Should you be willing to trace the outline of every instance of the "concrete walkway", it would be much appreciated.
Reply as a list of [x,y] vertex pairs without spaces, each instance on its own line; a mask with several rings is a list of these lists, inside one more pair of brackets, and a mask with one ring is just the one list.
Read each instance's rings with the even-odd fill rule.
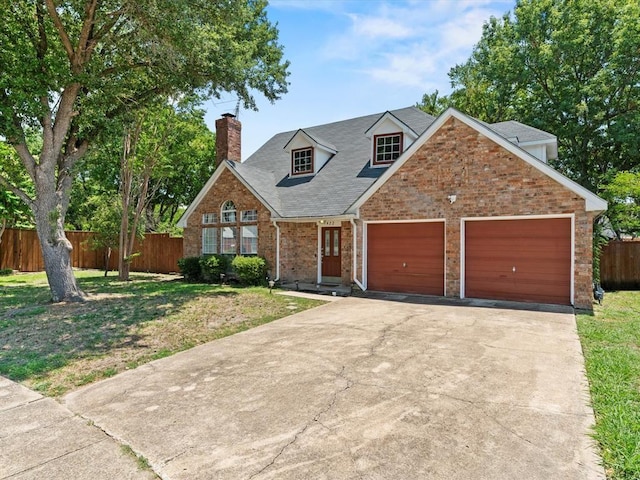
[[571,312],[519,310],[479,303],[465,305],[368,299],[350,297],[160,360],[68,394],[64,404],[146,457],[162,479],[501,479],[601,479],[605,477],[588,434],[593,421],[574,316]]
[[157,478],[152,472],[140,470],[132,456],[124,453],[119,444],[86,420],[76,416],[53,399],[44,397],[0,376],[0,479],[24,480],[31,479],[63,480],[82,479],[110,480],[117,479],[146,479]]

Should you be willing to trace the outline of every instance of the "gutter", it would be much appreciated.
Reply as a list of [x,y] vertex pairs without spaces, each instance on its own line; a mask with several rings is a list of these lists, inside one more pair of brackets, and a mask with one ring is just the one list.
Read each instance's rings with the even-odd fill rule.
[[273,281],[277,282],[280,278],[280,228],[276,221],[272,220],[273,225],[276,229],[276,272],[275,277]]

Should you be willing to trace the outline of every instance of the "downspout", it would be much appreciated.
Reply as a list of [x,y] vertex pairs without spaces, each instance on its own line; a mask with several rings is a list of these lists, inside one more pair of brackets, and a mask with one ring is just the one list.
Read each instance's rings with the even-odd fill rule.
[[276,229],[276,273],[275,277],[273,281],[279,281],[280,277],[280,228],[275,220],[273,220],[273,225]]
[[365,289],[361,282],[357,278],[357,227],[353,218],[351,217],[350,222],[352,226],[353,235],[352,236],[353,244],[352,248],[353,254],[353,280],[363,292]]

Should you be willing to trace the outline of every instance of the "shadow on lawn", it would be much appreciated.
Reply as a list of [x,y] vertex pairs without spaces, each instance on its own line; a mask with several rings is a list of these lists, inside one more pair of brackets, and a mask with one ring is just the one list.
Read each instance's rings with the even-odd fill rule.
[[[238,295],[238,291],[231,287],[201,284],[192,284],[177,280],[167,281],[166,277],[132,275],[132,282],[119,282],[116,277],[97,276],[79,278],[80,287],[90,296],[86,303],[69,303],[53,304],[49,302],[49,288],[46,282],[35,285],[21,282],[3,283],[0,287],[0,373],[16,381],[38,378],[73,361],[89,358],[96,358],[113,350],[127,348],[140,349],[149,348],[139,331],[143,324],[165,318],[183,308],[196,297],[232,297]],[[157,356],[164,356],[162,352],[156,352]]]

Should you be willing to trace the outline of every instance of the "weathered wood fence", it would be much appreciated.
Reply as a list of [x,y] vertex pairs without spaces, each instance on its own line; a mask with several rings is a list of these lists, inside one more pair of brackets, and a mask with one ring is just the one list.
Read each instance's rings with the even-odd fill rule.
[[[183,256],[182,238],[171,237],[167,234],[148,233],[142,241],[137,242],[134,251],[141,253],[132,260],[131,271],[159,273],[169,273],[178,271],[177,260]],[[44,271],[44,265],[36,230],[6,229],[2,237],[2,242],[0,246],[0,268],[11,268],[18,271],[27,272]],[[89,242],[95,233],[89,232],[70,231],[65,234],[73,246],[72,255],[72,265],[77,268],[87,268],[104,269],[106,258],[104,249],[92,249]],[[117,271],[117,252],[113,251],[111,258],[109,268]]]
[[603,248],[600,261],[600,274],[602,287],[610,290],[621,289],[640,289],[640,241],[611,241]]

